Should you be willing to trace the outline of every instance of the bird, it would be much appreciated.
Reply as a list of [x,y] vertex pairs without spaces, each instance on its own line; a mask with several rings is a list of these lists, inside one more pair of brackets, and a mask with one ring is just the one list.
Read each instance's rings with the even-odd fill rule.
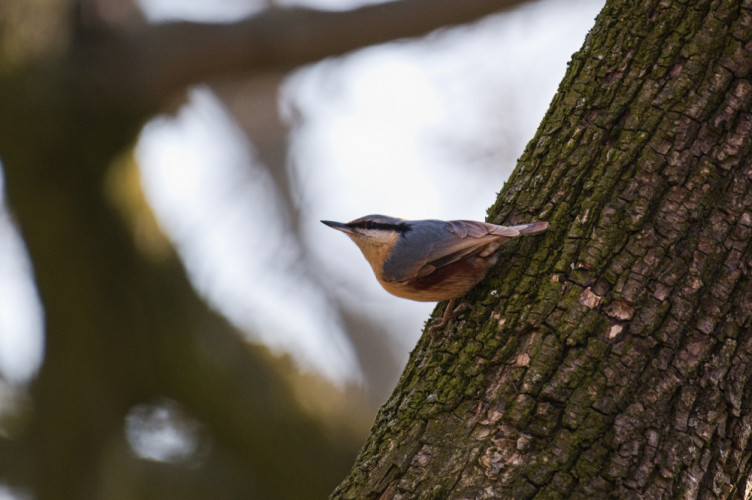
[[456,299],[464,295],[483,279],[489,270],[498,261],[498,250],[504,243],[521,236],[542,233],[548,229],[548,222],[535,222],[511,226],[505,226],[470,220],[408,220],[382,215],[368,215],[345,223],[326,220],[320,220],[324,224],[346,234],[359,248],[370,265],[377,280],[386,291],[398,297],[425,302],[449,300],[443,317],[431,330],[443,327],[463,305],[455,310],[454,305]]

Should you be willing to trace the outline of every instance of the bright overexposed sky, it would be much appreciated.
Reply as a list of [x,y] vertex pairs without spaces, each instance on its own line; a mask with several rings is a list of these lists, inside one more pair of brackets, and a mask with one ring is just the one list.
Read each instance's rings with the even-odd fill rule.
[[[306,260],[279,222],[284,211],[269,173],[258,164],[255,149],[208,86],[196,86],[178,113],[154,118],[142,131],[137,148],[145,191],[162,226],[175,242],[197,289],[218,309],[257,340],[289,354],[304,368],[319,372],[334,380],[358,380],[357,360],[326,293],[306,266],[318,265],[316,275],[335,283],[335,298],[353,305],[366,317],[388,324],[394,346],[406,358],[434,304],[411,302],[388,295],[377,284],[359,251],[345,236],[318,223],[320,219],[347,221],[374,212],[406,218],[483,218],[524,147],[532,137],[562,77],[571,54],[579,49],[604,0],[543,0],[485,19],[473,26],[446,30],[422,40],[385,44],[297,70],[285,80],[281,93],[282,105],[294,108],[298,117],[290,137],[291,157],[290,171],[300,203],[304,242],[313,259]],[[10,380],[24,381],[33,375],[42,358],[42,311],[35,294],[27,258],[7,212],[0,212],[0,373]],[[260,4],[242,0],[138,0],[152,20],[185,18],[227,21],[256,11]]]
[[[33,283],[31,266],[21,237],[15,227],[8,211],[0,209],[0,374],[12,381],[25,382],[36,372],[42,360],[43,354],[43,312]],[[0,169],[0,208],[5,204],[3,175]],[[0,384],[0,406],[2,406],[3,396],[2,384]]]

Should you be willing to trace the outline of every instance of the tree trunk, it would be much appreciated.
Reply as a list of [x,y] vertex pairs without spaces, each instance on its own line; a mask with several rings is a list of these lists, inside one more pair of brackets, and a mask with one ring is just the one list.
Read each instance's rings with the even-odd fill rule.
[[394,393],[381,410],[369,438],[349,476],[332,495],[336,498],[726,498],[743,496],[750,470],[752,402],[752,248],[752,82],[752,1],[692,2],[609,2],[571,64],[546,117],[489,214],[492,221],[508,224],[547,219],[552,226],[544,237],[527,238],[502,249],[501,263],[469,297],[475,307],[438,334],[423,334]]

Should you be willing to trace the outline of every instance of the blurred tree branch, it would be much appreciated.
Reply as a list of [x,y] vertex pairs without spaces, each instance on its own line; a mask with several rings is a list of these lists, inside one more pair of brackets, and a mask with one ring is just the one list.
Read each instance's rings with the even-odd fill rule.
[[107,98],[118,97],[130,100],[136,99],[152,111],[162,103],[166,97],[192,83],[227,73],[283,70],[371,45],[402,38],[419,36],[444,26],[469,22],[483,16],[524,3],[529,0],[404,0],[384,3],[341,12],[332,12],[307,9],[271,9],[239,22],[228,24],[207,24],[184,22],[142,26],[103,40],[97,36],[80,55],[80,65],[89,67],[94,61],[97,75],[86,73]]

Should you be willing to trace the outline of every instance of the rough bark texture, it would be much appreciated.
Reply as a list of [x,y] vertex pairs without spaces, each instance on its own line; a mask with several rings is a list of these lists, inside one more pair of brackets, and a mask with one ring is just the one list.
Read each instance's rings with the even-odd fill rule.
[[726,498],[743,496],[750,471],[752,400],[752,247],[752,82],[752,1],[657,2],[611,2],[607,4],[579,53],[575,54],[550,110],[489,215],[494,222],[517,223],[533,219],[548,220],[552,229],[543,237],[525,239],[507,249],[494,273],[469,296],[476,307],[437,335],[423,334],[393,395],[384,406],[352,472],[333,494],[335,498]]

